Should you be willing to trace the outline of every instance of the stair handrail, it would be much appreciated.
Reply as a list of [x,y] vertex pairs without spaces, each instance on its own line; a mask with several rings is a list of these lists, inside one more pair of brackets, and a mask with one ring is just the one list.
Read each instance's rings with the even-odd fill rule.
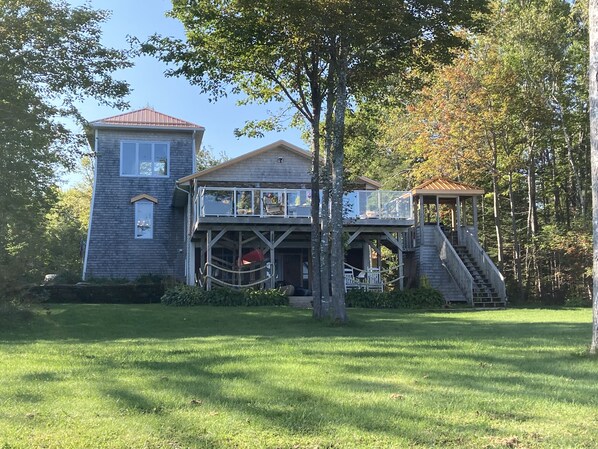
[[470,305],[473,305],[473,293],[474,281],[471,274],[439,226],[434,226],[434,242],[441,260],[445,265],[447,269],[463,293],[466,299]]
[[464,226],[459,231],[459,241],[465,244],[466,247],[470,254],[486,276],[502,301],[507,302],[507,297],[506,292],[505,279],[492,260],[481,246],[470,229]]

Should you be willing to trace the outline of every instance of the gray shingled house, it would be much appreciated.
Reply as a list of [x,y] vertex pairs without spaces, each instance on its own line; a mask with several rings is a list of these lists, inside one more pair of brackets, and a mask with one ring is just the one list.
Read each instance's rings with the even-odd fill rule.
[[[96,155],[96,172],[83,274],[84,278],[106,277],[134,279],[145,274],[169,275],[206,289],[218,286],[268,288],[283,285],[291,286],[295,294],[310,295],[310,257],[311,157],[308,152],[287,142],[279,141],[208,169],[196,173],[195,162],[204,132],[203,127],[147,108],[92,122],[93,138],[91,143]],[[422,276],[443,292],[448,300],[488,306],[502,305],[505,301],[504,279],[477,241],[477,198],[484,192],[472,186],[447,180],[432,179],[410,191],[381,191],[379,182],[363,177],[354,179],[344,201],[344,229],[346,233],[345,284],[347,289],[382,290],[392,284],[399,288],[415,285]],[[396,255],[397,268],[390,277],[382,264],[382,251]],[[440,222],[449,212],[450,223]]]

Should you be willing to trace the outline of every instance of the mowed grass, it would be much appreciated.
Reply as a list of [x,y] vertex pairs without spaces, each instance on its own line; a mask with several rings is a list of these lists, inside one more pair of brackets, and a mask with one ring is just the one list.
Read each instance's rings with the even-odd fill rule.
[[350,310],[350,325],[338,328],[311,320],[309,311],[284,308],[170,308],[159,305],[135,306],[97,305],[54,305],[28,325],[0,330],[0,448],[392,448],[411,447],[468,448],[598,448],[598,361],[587,356],[591,318],[590,309],[550,310],[463,311],[451,313]]

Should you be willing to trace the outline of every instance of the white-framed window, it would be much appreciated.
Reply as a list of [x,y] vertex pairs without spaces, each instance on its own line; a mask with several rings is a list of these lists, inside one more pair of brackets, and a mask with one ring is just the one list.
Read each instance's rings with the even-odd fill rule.
[[135,239],[153,239],[153,226],[154,228],[153,211],[154,203],[147,200],[142,200],[135,202]]
[[120,158],[120,176],[147,177],[169,177],[170,148],[168,142],[121,141]]

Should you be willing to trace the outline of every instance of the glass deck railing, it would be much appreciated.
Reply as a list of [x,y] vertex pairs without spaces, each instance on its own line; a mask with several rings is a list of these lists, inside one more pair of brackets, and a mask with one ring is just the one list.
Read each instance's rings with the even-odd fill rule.
[[[242,188],[200,187],[194,197],[197,221],[200,217],[258,217],[309,218],[311,214],[311,189]],[[410,192],[400,191],[368,190],[356,190],[344,194],[344,209],[343,214],[346,219],[375,219],[408,220],[413,218],[412,197]]]

